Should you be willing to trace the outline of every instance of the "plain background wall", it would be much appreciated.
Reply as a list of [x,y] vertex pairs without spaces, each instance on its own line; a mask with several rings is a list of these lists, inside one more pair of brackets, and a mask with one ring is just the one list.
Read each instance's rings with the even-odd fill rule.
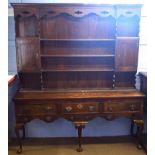
[[[59,119],[51,123],[46,123],[40,120],[34,120],[29,123],[26,124],[26,136],[29,137],[75,137],[77,134],[73,124],[70,122],[62,118]],[[130,134],[129,129],[130,131],[130,120],[126,118],[118,118],[115,120],[111,121],[107,121],[101,118],[96,118],[88,123],[83,131],[83,136],[111,136],[124,135],[128,135]],[[17,72],[16,65],[16,58],[15,37],[14,18],[12,8],[10,8],[10,2],[20,2],[24,3],[33,2],[65,2],[67,1],[61,0],[9,0],[8,7],[9,5],[8,30],[9,37],[8,44],[9,42],[8,53],[8,68],[9,74],[14,74]],[[147,17],[145,9],[143,6],[142,11],[140,27],[140,42],[139,53],[138,68],[138,72],[141,71],[146,71],[147,67],[147,48],[146,29]],[[9,86],[9,111],[8,109],[9,115],[9,129],[10,137],[14,137],[15,136],[14,129],[15,121],[14,112],[14,108],[13,104],[12,99],[15,94],[18,87],[18,80],[13,83],[13,84]],[[66,2],[74,2],[75,1],[69,0]],[[145,132],[146,130],[146,125],[145,127]]]

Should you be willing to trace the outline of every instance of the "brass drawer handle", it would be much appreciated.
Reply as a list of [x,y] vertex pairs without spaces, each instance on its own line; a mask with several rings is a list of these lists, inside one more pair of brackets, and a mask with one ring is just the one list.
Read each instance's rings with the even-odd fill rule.
[[45,110],[50,111],[48,110],[52,110],[52,107],[51,106],[47,106],[46,108],[45,106]]
[[136,105],[132,104],[130,106],[130,111],[135,111],[136,109]]
[[69,112],[73,109],[72,108],[71,106],[68,106],[64,108],[67,110],[65,111]]
[[83,107],[83,105],[82,104],[78,104],[77,107],[80,111]]
[[114,108],[110,107],[107,109],[111,112],[114,110],[112,109]]
[[89,111],[95,111],[95,106],[89,106]]

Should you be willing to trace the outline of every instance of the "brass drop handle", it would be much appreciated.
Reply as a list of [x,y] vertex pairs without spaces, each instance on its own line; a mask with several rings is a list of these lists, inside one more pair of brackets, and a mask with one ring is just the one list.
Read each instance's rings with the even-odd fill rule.
[[114,108],[110,107],[107,109],[111,112],[114,110],[112,109]]
[[130,106],[130,110],[133,111],[136,109],[136,105],[132,104]]
[[94,111],[95,110],[95,106],[89,106],[89,111]]
[[65,111],[69,112],[73,109],[72,108],[71,106],[68,106],[64,108],[67,110]]
[[51,106],[47,106],[46,108],[45,106],[45,110],[50,111],[48,110],[52,110],[52,107]]
[[78,104],[77,107],[80,111],[83,107],[83,105],[82,104]]

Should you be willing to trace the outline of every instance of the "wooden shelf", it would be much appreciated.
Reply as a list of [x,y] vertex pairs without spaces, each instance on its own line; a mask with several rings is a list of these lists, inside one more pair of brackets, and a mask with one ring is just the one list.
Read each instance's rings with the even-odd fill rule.
[[[43,91],[47,91],[48,93],[48,91],[53,92],[66,92],[64,93],[69,92],[75,92],[84,93],[95,92],[110,91],[114,90],[112,87],[110,88],[78,88],[74,89],[76,88],[61,89],[56,89],[44,88],[40,89]],[[27,90],[23,90],[23,92],[25,91]],[[35,89],[34,91],[36,91]]]
[[31,39],[29,40],[34,39],[38,39],[39,41],[39,36],[31,36],[29,37],[16,37],[16,39]]
[[58,55],[44,54],[39,55],[42,57],[113,57],[116,55],[111,54],[97,55],[77,55],[79,54],[75,55]]
[[116,40],[114,39],[52,39],[44,38],[40,38],[40,41],[99,41],[112,42],[110,41],[114,42]]
[[108,69],[104,68],[100,69],[96,68],[97,69],[93,68],[95,69],[92,68],[88,69],[90,68],[84,69],[75,68],[77,69],[71,69],[67,68],[69,69],[41,69],[41,72],[111,72],[115,70],[113,69]]

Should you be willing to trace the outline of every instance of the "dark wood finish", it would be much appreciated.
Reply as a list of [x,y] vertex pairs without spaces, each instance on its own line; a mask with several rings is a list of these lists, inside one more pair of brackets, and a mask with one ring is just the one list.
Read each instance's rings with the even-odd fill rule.
[[104,56],[114,56],[115,42],[115,40],[98,40],[94,39],[90,40],[89,39],[83,40],[79,40],[75,39],[77,40],[52,40],[54,41],[48,40],[41,40],[41,56],[52,57],[74,57],[79,57],[82,56],[89,57],[99,56],[97,57]]
[[27,71],[32,72],[41,70],[40,69],[40,65],[39,48],[39,39],[37,38],[18,38],[16,39],[17,55],[17,65],[18,71]]
[[33,89],[31,90],[35,89],[40,90],[41,88],[41,73],[39,72],[19,72],[18,76],[19,75],[20,82],[22,89]]
[[[54,70],[54,72],[43,72],[42,74],[43,84],[43,88],[46,89],[62,90],[67,89],[81,90],[82,89],[92,89],[96,88],[97,89],[108,88],[112,88],[113,86],[112,80],[113,76],[112,72],[102,72],[105,70],[93,69],[91,68],[89,71],[88,69],[86,70],[82,69],[78,70],[79,69],[65,70]],[[95,72],[97,71],[102,71],[100,72]]]
[[17,150],[18,155],[20,153],[22,153],[22,142],[20,137],[19,130],[17,127],[15,130],[17,138],[19,144],[19,148]]
[[131,88],[135,88],[135,76],[136,72],[115,72],[115,87],[118,88],[128,88],[126,87]]
[[116,43],[116,49],[115,53],[116,51],[115,63],[116,71],[135,71],[137,70],[138,54],[139,42],[139,38],[135,38],[129,37],[131,38],[120,37],[118,38],[117,36]]
[[[82,130],[87,122],[96,117],[101,117],[108,120],[112,120],[118,117],[127,117],[132,120],[131,133],[133,129],[133,123],[138,125],[137,133],[139,138],[143,129],[143,106],[144,94],[135,89],[135,76],[137,69],[138,48],[139,40],[139,26],[141,5],[121,5],[67,4],[13,4],[15,14],[16,32],[17,58],[18,73],[20,81],[21,87],[14,98],[16,114],[16,130],[19,146],[18,153],[22,153],[22,146],[21,139],[19,135],[19,130],[23,129],[23,137],[25,136],[24,125],[28,122],[35,118],[50,122],[60,117],[63,117],[73,122],[78,131],[78,142],[79,146],[77,150],[80,152],[82,151]],[[138,144],[141,142],[138,139]]]
[[75,127],[78,131],[78,141],[79,147],[77,149],[78,152],[82,152],[83,151],[81,143],[82,143],[82,129],[86,126],[84,125],[88,122],[74,122],[75,126]]

